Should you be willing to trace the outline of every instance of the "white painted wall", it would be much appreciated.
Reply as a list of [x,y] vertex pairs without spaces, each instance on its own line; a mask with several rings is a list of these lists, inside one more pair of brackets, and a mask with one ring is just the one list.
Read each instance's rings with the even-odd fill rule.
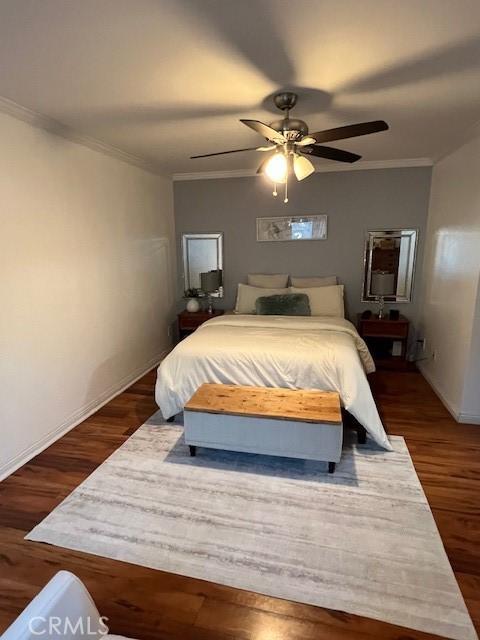
[[480,284],[479,286],[476,304],[470,349],[469,359],[462,399],[461,418],[462,422],[469,422],[480,423]]
[[480,311],[479,292],[480,256],[480,137],[477,137],[440,161],[434,168],[433,172],[425,254],[422,322],[427,342],[427,360],[420,364],[422,371],[455,416],[465,422],[480,422]]
[[166,329],[174,316],[174,249],[171,181],[38,129],[4,114],[0,114],[0,305],[0,477],[5,475],[157,362],[170,343]]

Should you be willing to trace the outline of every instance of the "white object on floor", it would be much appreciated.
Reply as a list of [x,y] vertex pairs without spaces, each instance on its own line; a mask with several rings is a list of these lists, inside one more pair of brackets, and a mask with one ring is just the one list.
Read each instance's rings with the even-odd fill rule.
[[73,574],[67,571],[59,571],[30,603],[22,613],[4,633],[1,637],[2,640],[36,640],[40,638],[50,638],[58,637],[64,640],[74,640],[85,638],[96,640],[103,638],[110,640],[128,640],[121,636],[108,634],[107,619],[101,617],[88,591],[82,582]]
[[213,383],[296,389],[312,389],[338,392],[343,406],[356,418],[378,444],[390,451],[391,447],[380,419],[365,372],[374,372],[375,366],[367,347],[352,324],[343,318],[236,315],[231,314],[211,319],[202,325],[190,336],[181,342],[162,362],[158,370],[155,398],[166,419],[180,412],[202,383]]
[[457,640],[473,640],[477,637],[403,437],[392,436],[393,452],[386,452],[370,441],[358,447],[349,441],[349,432],[335,474],[326,474],[326,463],[205,449],[196,457],[190,457],[180,425],[165,425],[159,411],[36,527],[26,538],[272,596],[360,615]]

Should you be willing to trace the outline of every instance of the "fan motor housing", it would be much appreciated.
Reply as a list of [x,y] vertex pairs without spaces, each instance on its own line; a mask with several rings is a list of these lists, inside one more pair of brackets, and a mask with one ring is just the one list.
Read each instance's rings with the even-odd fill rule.
[[298,97],[296,93],[289,91],[282,91],[274,96],[273,100],[277,108],[283,111],[292,109],[296,105]]
[[277,131],[281,132],[289,139],[293,139],[304,136],[308,134],[308,127],[306,123],[301,119],[291,118],[287,117],[280,120],[275,121],[270,124],[271,127]]

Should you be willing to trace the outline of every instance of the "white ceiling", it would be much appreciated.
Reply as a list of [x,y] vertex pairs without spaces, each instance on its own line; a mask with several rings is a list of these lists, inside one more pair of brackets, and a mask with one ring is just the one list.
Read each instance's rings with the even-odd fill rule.
[[339,141],[338,146],[361,154],[367,161],[425,157],[436,159],[453,146],[480,120],[480,1],[473,0],[0,0],[0,95],[57,120],[68,127],[152,162],[166,173],[247,169],[257,166],[260,154],[253,152],[192,161],[189,155],[252,146],[262,143],[262,138],[237,121],[244,116],[268,122],[276,118],[273,107],[266,109],[265,98],[281,88],[299,88],[300,100],[293,114],[306,120],[312,131],[373,119],[386,119],[392,130],[358,139]]

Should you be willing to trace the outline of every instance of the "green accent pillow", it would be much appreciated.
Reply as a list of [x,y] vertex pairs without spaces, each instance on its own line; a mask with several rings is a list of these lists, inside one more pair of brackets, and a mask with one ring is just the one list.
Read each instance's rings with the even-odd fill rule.
[[276,315],[299,316],[310,316],[311,312],[308,294],[300,293],[302,294],[279,294],[267,296],[263,296],[256,299],[255,308],[256,306],[256,314],[261,315]]

